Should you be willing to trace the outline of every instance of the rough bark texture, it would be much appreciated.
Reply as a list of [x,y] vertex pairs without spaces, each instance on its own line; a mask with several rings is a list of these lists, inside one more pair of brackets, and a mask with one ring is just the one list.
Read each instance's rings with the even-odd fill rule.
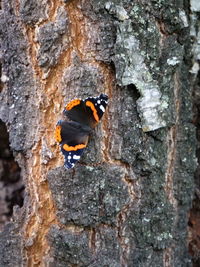
[[1,142],[0,143],[0,229],[2,230],[4,225],[12,216],[13,210],[13,206],[16,205],[23,206],[23,199],[24,187],[21,175],[20,174],[20,169],[11,152],[9,148],[9,137],[6,128],[5,124],[0,120],[0,138]]
[[197,150],[196,154],[198,162],[198,165],[195,174],[195,187],[193,203],[192,208],[190,212],[189,223],[189,250],[193,260],[193,266],[198,267],[200,264],[200,205],[200,164],[199,166],[200,158],[200,149],[199,151],[200,143],[200,119],[199,121],[200,115],[200,74],[199,70],[200,50],[200,22],[199,18],[200,6],[199,2],[195,1],[191,1],[191,10],[193,11],[190,17],[191,21],[191,31],[190,33],[193,40],[192,53],[193,59],[192,57],[193,65],[191,70],[192,78],[193,91],[194,109],[194,122],[196,127],[197,145]]
[[[194,187],[194,171],[196,167],[195,149],[196,145],[195,128],[192,123],[192,87],[197,79],[198,51],[195,55],[191,42],[190,30],[194,25],[197,32],[198,2],[178,1],[124,1],[71,0],[67,1],[47,0],[10,0],[1,2],[0,21],[1,53],[1,73],[0,118],[7,126],[12,151],[22,171],[26,191],[23,207],[14,209],[13,221],[6,225],[0,236],[0,266],[116,266],[191,266],[192,262],[188,252],[188,217],[192,202]],[[97,95],[102,92],[108,94],[110,100],[106,114],[90,139],[88,147],[81,160],[74,169],[66,171],[63,167],[63,158],[54,139],[54,131],[56,123],[62,116],[62,111],[66,102],[75,97],[83,98]],[[197,33],[195,31],[194,38],[198,48]]]

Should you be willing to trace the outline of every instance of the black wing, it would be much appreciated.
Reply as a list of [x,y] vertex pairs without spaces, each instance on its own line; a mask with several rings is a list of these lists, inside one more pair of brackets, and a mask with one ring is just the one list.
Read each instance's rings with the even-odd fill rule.
[[55,134],[56,140],[60,143],[61,149],[62,152],[65,158],[65,162],[64,166],[68,169],[74,167],[75,163],[75,162],[79,160],[81,155],[86,147],[88,142],[88,138],[91,130],[91,128],[82,125],[76,122],[59,121],[56,127],[56,131]]
[[71,120],[89,126],[90,128],[94,128],[104,114],[108,102],[108,98],[107,95],[102,94],[97,97],[89,97],[84,100],[76,99],[69,102],[64,111],[64,114]]

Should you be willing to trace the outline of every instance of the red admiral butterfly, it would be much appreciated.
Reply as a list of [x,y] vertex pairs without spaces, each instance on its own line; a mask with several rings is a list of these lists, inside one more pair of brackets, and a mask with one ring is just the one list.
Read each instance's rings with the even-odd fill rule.
[[64,155],[65,159],[65,163],[64,164],[65,168],[69,169],[74,167],[76,161],[78,161],[83,152],[87,145],[89,136],[92,131],[95,127],[103,115],[105,111],[108,101],[108,96],[104,94],[101,94],[97,97],[89,97],[83,100],[79,99],[75,99],[68,103],[64,110],[64,113],[70,121],[62,120],[58,121],[56,128],[55,135],[55,140],[60,143],[61,150]]

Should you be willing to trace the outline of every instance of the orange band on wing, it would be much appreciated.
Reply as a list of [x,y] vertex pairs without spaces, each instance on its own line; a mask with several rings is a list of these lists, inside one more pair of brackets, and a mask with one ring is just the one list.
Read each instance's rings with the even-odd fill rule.
[[62,141],[61,132],[61,125],[57,125],[56,128],[55,133],[55,137],[56,141],[60,143]]
[[98,116],[97,111],[93,103],[89,101],[86,101],[86,106],[90,107],[93,112],[93,115],[96,121],[98,122],[99,121],[99,117]]
[[85,148],[87,146],[85,144],[81,144],[74,146],[70,146],[66,144],[64,144],[63,147],[64,150],[69,151],[77,151],[77,150]]
[[80,99],[75,99],[73,100],[67,104],[66,109],[69,110],[70,110],[75,106],[79,105],[81,101]]

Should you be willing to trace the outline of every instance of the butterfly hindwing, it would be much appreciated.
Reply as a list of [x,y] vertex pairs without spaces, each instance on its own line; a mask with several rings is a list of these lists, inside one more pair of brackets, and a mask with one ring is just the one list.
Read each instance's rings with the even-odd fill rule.
[[64,148],[65,143],[62,147],[61,145],[61,150],[65,158],[65,162],[64,165],[66,169],[69,169],[74,167],[75,163],[79,160],[80,160],[80,158],[84,150],[84,148],[82,149],[78,149],[75,151],[68,151],[64,149]]
[[[91,131],[91,128],[87,126],[81,124],[77,122],[71,121],[59,121],[58,123],[61,128],[60,137],[61,135],[61,140],[62,144],[64,142],[69,145],[73,146],[78,145],[82,143],[86,143],[85,142],[87,136],[87,139]],[[58,125],[57,126],[58,128]]]
[[86,147],[88,140],[89,134],[91,130],[89,127],[80,124],[76,122],[59,121],[56,127],[56,131],[55,135],[56,139],[60,144],[61,148],[61,150],[65,158],[65,162],[64,166],[67,168],[71,168],[74,166],[75,162],[79,160],[81,155]]

